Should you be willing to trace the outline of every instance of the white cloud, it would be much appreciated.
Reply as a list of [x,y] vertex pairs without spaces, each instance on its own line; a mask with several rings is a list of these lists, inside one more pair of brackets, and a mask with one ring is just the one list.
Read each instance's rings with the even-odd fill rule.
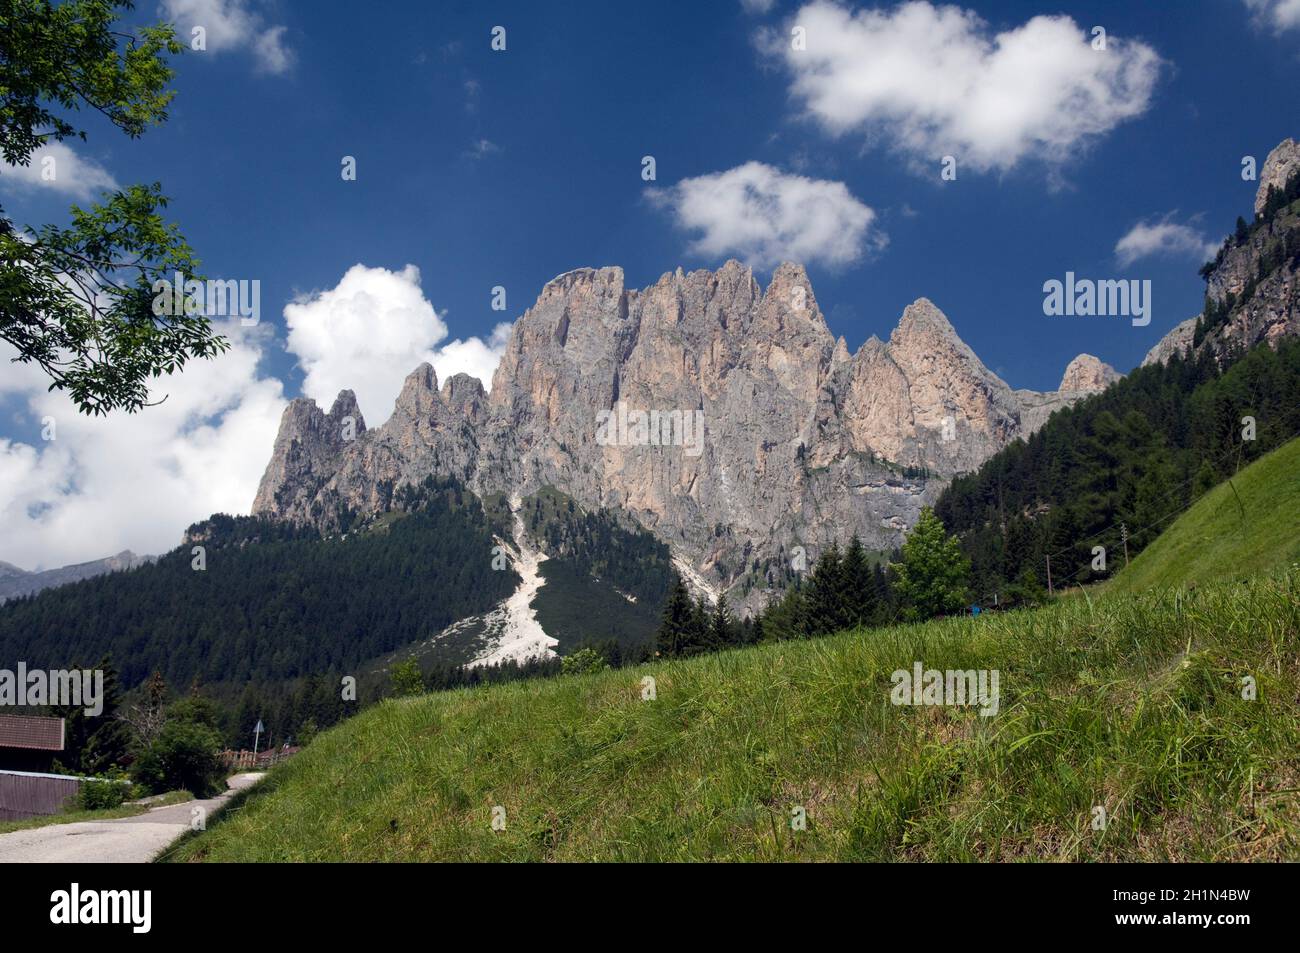
[[[45,389],[47,381],[29,368],[8,390],[26,398],[27,412],[36,421],[53,417],[55,439],[29,445],[0,438],[0,524],[5,527],[1,558],[27,568],[47,568],[100,557],[128,548],[141,553],[156,553],[176,547],[186,526],[215,512],[247,512],[272,445],[285,402],[280,381],[257,375],[264,330],[241,328],[236,321],[217,327],[233,342],[230,350],[213,362],[197,361],[175,376],[160,379],[153,393],[168,399],[135,415],[117,414],[92,419],[78,413],[68,397]],[[0,360],[10,375],[12,348],[0,343]]]
[[871,229],[876,213],[852,195],[843,183],[788,174],[753,160],[731,170],[685,179],[668,189],[647,192],[653,204],[671,210],[678,228],[700,233],[690,246],[691,252],[711,259],[733,254],[755,268],[766,268],[787,260],[808,264],[815,261],[841,266],[855,261],[866,251],[884,246],[885,238]]
[[759,15],[769,13],[775,5],[775,0],[741,0],[741,5],[746,13]]
[[1204,261],[1214,257],[1219,244],[1207,239],[1202,233],[1188,225],[1172,223],[1167,215],[1164,220],[1157,222],[1139,222],[1115,244],[1114,252],[1120,267],[1126,267],[1140,259],[1153,256],[1185,256]]
[[1245,0],[1246,4],[1254,15],[1256,20],[1277,34],[1291,29],[1300,28],[1300,0]]
[[[0,437],[0,558],[28,569],[47,568],[98,558],[128,548],[140,553],[160,553],[176,547],[186,526],[215,512],[247,513],[270,455],[286,401],[282,382],[259,372],[259,364],[274,339],[270,324],[245,329],[235,318],[215,325],[232,343],[231,349],[213,361],[194,361],[175,376],[160,378],[153,394],[167,399],[134,415],[83,416],[62,393],[47,391],[48,379],[31,365],[10,364],[14,349],[0,341],[0,398],[23,405],[20,417],[38,426],[47,415],[55,420],[55,439],[25,443]],[[448,329],[420,291],[418,270],[411,265],[397,273],[356,264],[333,289],[290,304],[284,312],[290,327],[289,346],[308,373],[304,393],[328,407],[340,389],[353,388],[371,426],[388,417],[404,377],[424,359],[433,363],[441,380],[463,371],[489,385],[512,325],[501,322],[486,342],[474,337],[441,345]]]
[[[1105,50],[1093,49],[1090,36],[1068,16],[1037,16],[1016,28],[995,34],[973,11],[921,2],[905,3],[891,10],[852,11],[829,0],[817,0],[800,8],[783,30],[760,33],[760,46],[783,62],[792,75],[791,94],[826,131],[834,135],[857,133],[886,141],[911,160],[937,170],[941,156],[955,155],[961,168],[1004,171],[1031,157],[1057,164],[1115,126],[1146,112],[1163,61],[1144,43],[1107,36]],[[806,50],[793,50],[791,31],[795,26],[806,30]]]
[[485,138],[480,138],[471,144],[470,149],[466,151],[465,156],[474,160],[479,160],[485,158],[489,155],[500,152],[501,148],[496,144]]
[[179,40],[187,45],[191,42],[194,27],[201,27],[205,30],[206,52],[213,53],[243,49],[251,50],[261,71],[278,75],[289,70],[293,64],[293,54],[284,43],[285,27],[267,24],[264,18],[249,7],[248,0],[162,0],[167,15],[176,23]]
[[358,264],[350,268],[334,288],[305,296],[285,307],[289,350],[296,354],[305,374],[303,393],[328,407],[341,389],[353,389],[369,427],[387,420],[405,377],[424,360],[433,364],[440,381],[459,371],[478,377],[487,388],[503,349],[509,324],[499,325],[487,344],[477,338],[441,344],[448,335],[447,326],[421,291],[419,270],[412,264],[397,272]]
[[51,141],[33,152],[29,165],[0,165],[0,183],[20,183],[24,186],[46,188],[69,195],[78,200],[87,201],[97,198],[102,190],[117,190],[118,184],[108,171],[93,160],[78,156],[66,143]]

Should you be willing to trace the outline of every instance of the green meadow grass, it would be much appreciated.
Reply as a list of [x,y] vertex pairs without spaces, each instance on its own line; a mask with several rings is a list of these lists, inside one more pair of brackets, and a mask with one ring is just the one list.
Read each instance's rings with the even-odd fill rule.
[[[182,839],[163,859],[225,861],[1125,860],[1300,860],[1300,568],[1245,582],[1064,600],[1039,609],[852,632],[610,672],[457,691],[383,703],[322,735],[236,803],[205,832]],[[985,719],[969,708],[890,705],[891,672],[917,662],[936,669],[999,669],[1000,712]],[[807,830],[792,830],[789,813],[798,806],[806,812]],[[1242,677],[1256,679],[1258,699],[1242,699]],[[641,700],[644,676],[656,679],[657,699]],[[505,830],[492,830],[493,807],[505,808]],[[1107,812],[1105,830],[1092,829],[1095,806]]]
[[1293,440],[1251,464],[1238,475],[1211,490],[1184,513],[1107,586],[1110,591],[1137,592],[1154,587],[1168,587],[1250,575],[1300,561],[1300,439]]

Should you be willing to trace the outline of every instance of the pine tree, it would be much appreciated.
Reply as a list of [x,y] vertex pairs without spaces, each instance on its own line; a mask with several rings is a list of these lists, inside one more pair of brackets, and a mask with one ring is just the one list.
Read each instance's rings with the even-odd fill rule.
[[655,639],[656,649],[661,656],[671,658],[682,654],[689,637],[689,630],[693,608],[692,601],[687,587],[679,574],[673,573],[673,582],[658,631]]
[[732,632],[732,623],[728,613],[725,594],[719,594],[710,621],[709,642],[709,648],[715,651],[726,647],[733,643]]
[[833,543],[816,561],[810,581],[807,609],[807,635],[819,635],[837,631],[846,625],[846,582],[843,561],[837,544]]
[[851,626],[864,626],[874,621],[877,613],[877,596],[873,571],[866,552],[858,536],[854,534],[844,554],[843,563],[844,591],[846,601],[845,612],[845,623]]
[[710,608],[702,595],[692,606],[682,651],[682,655],[695,655],[700,654],[708,650],[710,637]]
[[129,759],[131,743],[131,732],[129,726],[119,716],[121,704],[121,692],[118,674],[110,659],[106,657],[100,663],[98,667],[103,673],[102,709],[97,720],[97,725],[90,734],[80,755],[80,770],[86,774],[98,775],[126,764]]

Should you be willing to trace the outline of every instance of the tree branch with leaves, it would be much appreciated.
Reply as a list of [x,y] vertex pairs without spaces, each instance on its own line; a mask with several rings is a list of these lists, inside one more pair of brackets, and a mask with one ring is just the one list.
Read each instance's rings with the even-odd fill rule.
[[[211,359],[228,348],[228,341],[213,332],[209,319],[181,301],[175,308],[155,309],[154,283],[196,280],[198,263],[178,228],[162,218],[168,203],[160,184],[128,186],[85,208],[72,206],[69,227],[18,228],[0,211],[0,337],[17,351],[14,362],[36,364],[50,379],[50,388],[65,391],[83,413],[135,412],[150,404],[150,381],[179,371],[192,359]],[[183,51],[170,24],[158,24],[127,33],[113,28],[133,4],[122,0],[69,0],[56,6],[48,0],[0,0],[0,152],[9,165],[29,165],[35,152],[50,143],[87,135],[74,121],[83,109],[97,112],[132,139],[166,121],[173,74],[168,58]]]

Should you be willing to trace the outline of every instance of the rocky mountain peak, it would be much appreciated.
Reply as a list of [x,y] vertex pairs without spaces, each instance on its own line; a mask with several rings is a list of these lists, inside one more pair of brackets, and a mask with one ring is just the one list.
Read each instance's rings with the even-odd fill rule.
[[1282,188],[1300,168],[1300,143],[1288,137],[1270,152],[1261,170],[1255,204],[1256,219],[1242,236],[1230,236],[1220,249],[1206,275],[1206,299],[1214,304],[1209,315],[1197,315],[1174,326],[1149,351],[1142,364],[1163,363],[1176,354],[1211,354],[1217,358],[1240,349],[1248,349],[1262,342],[1275,348],[1280,340],[1300,334],[1300,311],[1295,304],[1300,283],[1300,269],[1289,250],[1294,246],[1299,225],[1294,209],[1281,208],[1266,218],[1261,217],[1270,187]]
[[1290,177],[1300,166],[1300,144],[1288,137],[1280,143],[1269,153],[1259,174],[1259,181],[1254,206],[1255,214],[1259,215],[1263,210],[1270,187],[1282,189]]
[[430,416],[439,402],[438,382],[436,372],[430,363],[424,362],[407,376],[395,404],[394,414],[400,414],[408,419],[426,418]]
[[1112,367],[1090,354],[1081,353],[1070,362],[1065,371],[1058,390],[1064,392],[1084,392],[1093,393],[1100,392],[1123,376]]
[[486,398],[486,392],[481,382],[476,378],[464,373],[457,373],[448,378],[443,385],[440,396],[451,412],[471,419],[478,417]]
[[960,341],[956,331],[947,317],[929,298],[921,297],[905,308],[897,327],[891,336],[891,343],[899,338],[915,334],[936,335]]
[[[734,586],[756,563],[801,545],[815,549],[855,532],[872,549],[891,549],[952,473],[968,470],[1078,395],[1013,391],[979,361],[938,307],[924,297],[909,305],[887,343],[873,337],[850,359],[846,342],[830,334],[804,266],[784,262],[761,289],[750,268],[730,260],[715,271],[675,269],[644,289],[626,289],[620,268],[578,269],[555,277],[515,323],[488,394],[476,379],[455,374],[441,387],[428,363],[408,375],[390,420],[342,445],[310,400],[290,406],[255,504],[255,511],[327,528],[343,509],[362,514],[390,507],[394,490],[432,475],[462,478],[477,492],[525,495],[550,484],[585,507],[619,509],[671,546],[676,558],[711,585]],[[657,433],[653,442],[599,436],[598,420],[617,408],[689,421],[689,429]]]
[[327,416],[330,421],[337,423],[341,426],[346,417],[352,419],[356,433],[365,432],[365,423],[354,392],[350,389],[344,389],[338,394]]

